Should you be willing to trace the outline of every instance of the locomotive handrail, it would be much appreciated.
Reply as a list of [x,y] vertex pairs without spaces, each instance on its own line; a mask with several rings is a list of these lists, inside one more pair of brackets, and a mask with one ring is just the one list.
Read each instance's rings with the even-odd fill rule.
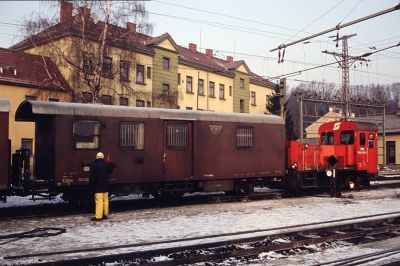
[[249,114],[239,113],[218,112],[172,109],[154,108],[132,107],[96,104],[74,103],[53,102],[41,101],[24,101],[19,106],[16,112],[15,121],[36,121],[38,116],[47,115],[71,115],[101,117],[126,117],[163,119],[176,120],[191,120],[210,121],[233,122],[254,123],[275,124],[285,125],[284,118],[274,115]]

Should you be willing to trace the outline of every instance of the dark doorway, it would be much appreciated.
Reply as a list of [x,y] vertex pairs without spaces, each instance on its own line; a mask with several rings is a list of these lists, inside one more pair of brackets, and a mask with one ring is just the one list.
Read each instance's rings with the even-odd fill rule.
[[386,163],[389,164],[395,164],[396,162],[396,145],[395,141],[387,141],[386,144]]

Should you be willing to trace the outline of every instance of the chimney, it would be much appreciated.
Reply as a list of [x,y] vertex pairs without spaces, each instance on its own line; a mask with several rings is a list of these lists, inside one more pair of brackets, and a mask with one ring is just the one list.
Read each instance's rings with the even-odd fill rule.
[[72,3],[69,2],[65,0],[63,0],[61,1],[60,14],[60,23],[65,23],[69,22],[72,18],[72,13],[73,7]]
[[193,51],[197,51],[197,47],[196,44],[192,43],[189,43],[189,50]]
[[131,22],[127,22],[126,24],[126,28],[128,31],[128,32],[132,33],[136,33],[136,24]]
[[232,63],[233,61],[233,57],[231,56],[227,56],[226,58],[228,63]]
[[213,57],[213,50],[211,49],[206,49],[206,55],[212,57]]
[[80,7],[79,8],[79,14],[85,18],[85,19],[89,19],[90,17],[90,9],[84,6]]

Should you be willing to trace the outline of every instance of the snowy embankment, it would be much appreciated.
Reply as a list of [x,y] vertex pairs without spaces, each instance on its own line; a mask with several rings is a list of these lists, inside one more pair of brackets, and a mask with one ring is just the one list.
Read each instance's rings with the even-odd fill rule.
[[[282,227],[336,220],[347,218],[400,211],[400,189],[383,189],[378,190],[344,193],[342,198],[331,198],[326,195],[308,197],[242,202],[206,204],[155,209],[150,209],[113,213],[108,221],[96,222],[89,221],[92,215],[82,214],[58,217],[36,219],[4,220],[0,221],[0,235],[6,235],[14,233],[28,231],[38,228],[53,227],[66,229],[66,232],[60,235],[46,238],[30,238],[14,239],[0,242],[2,252],[0,259],[0,264],[13,264],[19,261],[4,260],[5,256],[67,250],[72,250],[99,247],[109,247],[128,244],[142,243],[234,232],[261,229],[265,230]],[[13,205],[12,200],[7,204]],[[131,247],[130,251],[136,249]],[[85,256],[89,254],[79,254]]]

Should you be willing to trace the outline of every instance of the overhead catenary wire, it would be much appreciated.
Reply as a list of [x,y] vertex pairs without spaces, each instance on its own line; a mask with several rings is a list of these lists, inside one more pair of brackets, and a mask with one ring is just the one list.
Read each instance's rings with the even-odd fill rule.
[[270,52],[271,52],[285,48],[298,43],[303,42],[328,33],[356,24],[382,15],[395,11],[400,10],[400,3],[396,6],[370,15],[348,22],[349,23],[340,24],[340,23],[334,27],[326,30],[298,40],[296,41],[291,42],[287,44],[282,44],[277,47],[270,50]]

